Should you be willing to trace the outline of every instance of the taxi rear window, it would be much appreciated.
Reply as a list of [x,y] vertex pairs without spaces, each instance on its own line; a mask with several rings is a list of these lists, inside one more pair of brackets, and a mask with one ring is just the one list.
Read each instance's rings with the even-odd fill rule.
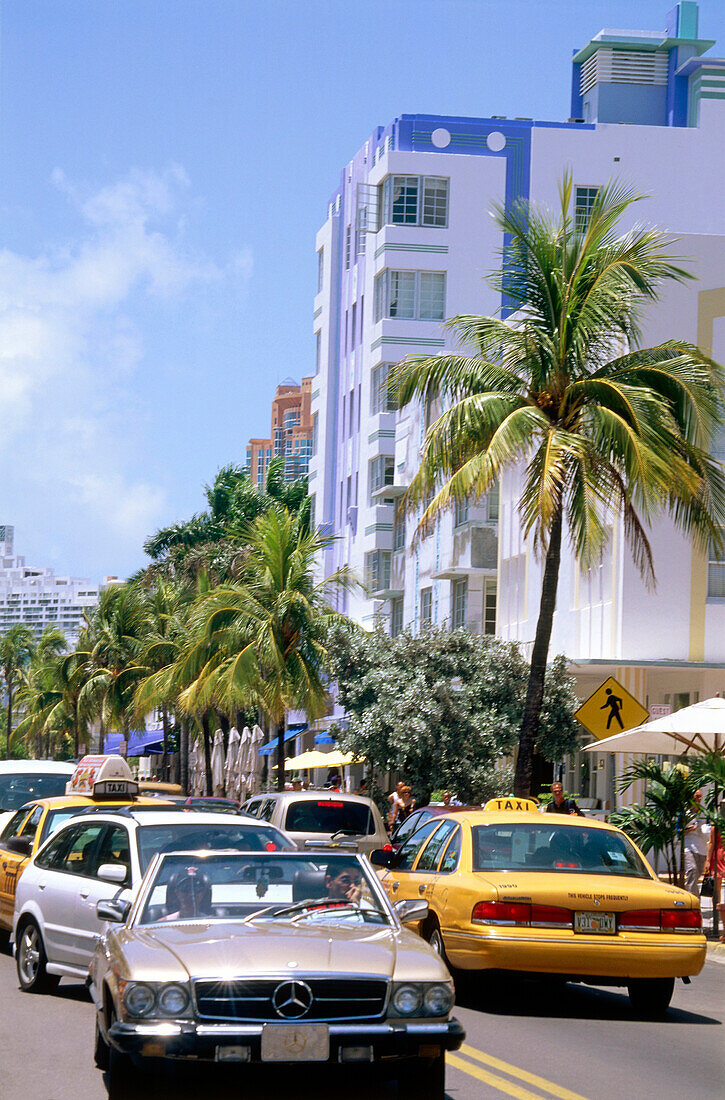
[[559,826],[548,824],[506,824],[473,827],[473,869],[480,872],[515,870],[544,871],[558,873],[577,873],[650,878],[650,874],[632,845],[623,835],[579,826]]
[[288,806],[285,827],[290,832],[311,833],[322,834],[347,833],[351,835],[369,835],[375,833],[375,824],[369,806],[341,798],[332,800],[314,799],[291,801]]
[[16,810],[22,807],[25,803],[42,798],[57,796],[65,794],[66,785],[70,775],[60,774],[19,773],[0,775],[0,812]]
[[169,853],[183,851],[216,850],[233,849],[239,851],[262,852],[271,851],[294,850],[288,839],[274,826],[258,826],[249,823],[243,824],[196,825],[192,823],[160,825],[143,825],[138,829],[139,859],[144,873],[156,852]]

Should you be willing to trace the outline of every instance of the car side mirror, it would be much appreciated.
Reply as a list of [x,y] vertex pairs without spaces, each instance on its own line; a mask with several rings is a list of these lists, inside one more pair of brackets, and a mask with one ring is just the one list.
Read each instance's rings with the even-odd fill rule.
[[97,917],[101,920],[116,923],[124,923],[131,908],[131,902],[127,900],[109,899],[97,902],[96,909]]
[[4,845],[8,851],[25,856],[30,856],[32,852],[33,838],[26,836],[14,836],[5,841]]
[[370,862],[375,866],[389,868],[394,866],[397,854],[394,851],[385,849],[374,849],[369,855]]
[[125,882],[127,877],[127,869],[125,865],[108,863],[101,865],[98,870],[97,877],[105,882],[121,884]]
[[409,900],[401,900],[395,903],[394,909],[401,923],[405,924],[421,922],[427,918],[429,913],[429,906],[428,902],[415,899]]

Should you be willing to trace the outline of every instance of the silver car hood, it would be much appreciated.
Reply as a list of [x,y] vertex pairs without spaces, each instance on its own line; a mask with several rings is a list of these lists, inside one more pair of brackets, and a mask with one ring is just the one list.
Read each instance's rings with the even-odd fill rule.
[[151,928],[122,929],[115,933],[111,949],[125,977],[154,981],[185,980],[206,977],[257,977],[282,974],[361,975],[400,980],[449,980],[448,970],[438,957],[421,938],[406,930],[356,925],[351,928],[310,926],[281,922],[259,925],[225,922],[213,923],[156,925]]

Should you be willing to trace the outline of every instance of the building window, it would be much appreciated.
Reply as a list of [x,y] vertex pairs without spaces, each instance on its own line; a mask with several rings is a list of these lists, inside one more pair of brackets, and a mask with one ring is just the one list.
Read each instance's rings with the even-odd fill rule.
[[311,531],[315,531],[315,520],[316,498],[316,494],[311,494],[309,498],[310,500],[310,515],[309,522]]
[[367,553],[365,557],[365,575],[367,585],[371,592],[384,591],[390,589],[390,577],[392,552],[378,549]]
[[388,385],[389,375],[392,364],[384,363],[375,367],[371,372],[371,414],[375,414],[395,411],[396,405],[395,398]]
[[405,539],[406,527],[404,510],[400,506],[396,510],[393,528],[393,551],[404,549],[405,545]]
[[462,526],[469,520],[469,503],[467,499],[463,500],[456,500],[455,505],[454,517],[455,527],[457,528]]
[[448,227],[448,203],[449,179],[441,177],[423,177],[403,175],[390,175],[381,184],[381,200],[382,224],[421,226],[441,228]]
[[484,635],[495,635],[496,631],[496,618],[497,590],[495,581],[489,581],[487,580],[485,584],[483,619],[483,631]]
[[321,332],[317,331],[315,334],[316,341],[315,358],[315,374],[319,374],[321,363]]
[[395,638],[403,630],[403,598],[396,598],[391,601],[390,624],[390,629],[391,637]]
[[467,579],[463,578],[452,582],[452,626],[454,630],[466,627],[467,617]]
[[[373,497],[374,493],[386,486],[390,486],[394,484],[394,458],[391,456],[378,456],[370,462],[369,484],[370,498],[370,503],[375,505],[376,501]],[[386,498],[382,503],[391,503]]]
[[499,485],[496,481],[488,491],[487,498],[487,517],[490,522],[498,521],[499,517]]
[[721,598],[725,598],[725,548],[716,546],[711,540],[709,551],[708,574],[708,584],[707,593],[708,597]]
[[599,190],[599,187],[589,186],[576,186],[575,191],[575,229],[579,232],[584,232],[588,225],[593,207]]
[[445,273],[441,272],[384,270],[375,279],[375,318],[376,322],[384,318],[431,320],[443,320],[445,316]]
[[346,227],[345,238],[345,268],[347,271],[350,267],[351,251],[351,227],[348,223]]
[[315,413],[312,418],[312,434],[310,452],[311,455],[316,455],[318,446],[318,426],[319,414]]
[[428,587],[420,591],[420,620],[421,628],[424,628],[432,624],[432,588]]
[[318,293],[323,290],[324,270],[324,248],[322,248],[317,252],[318,264],[318,280],[317,289]]

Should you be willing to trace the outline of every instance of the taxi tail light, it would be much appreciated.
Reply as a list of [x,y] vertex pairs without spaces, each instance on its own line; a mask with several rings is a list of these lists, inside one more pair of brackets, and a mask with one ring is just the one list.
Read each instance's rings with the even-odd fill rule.
[[527,904],[495,901],[483,901],[476,904],[473,910],[471,919],[476,922],[515,925],[529,925],[531,921],[531,906]]
[[700,908],[696,909],[661,910],[661,926],[664,932],[674,929],[683,929],[698,930],[702,928],[702,916]]
[[572,928],[572,912],[566,908],[543,905],[532,905],[531,910],[531,921],[532,925],[538,925],[556,927]]
[[629,930],[659,931],[661,926],[660,910],[634,910],[625,912],[619,914],[618,923],[620,929]]

